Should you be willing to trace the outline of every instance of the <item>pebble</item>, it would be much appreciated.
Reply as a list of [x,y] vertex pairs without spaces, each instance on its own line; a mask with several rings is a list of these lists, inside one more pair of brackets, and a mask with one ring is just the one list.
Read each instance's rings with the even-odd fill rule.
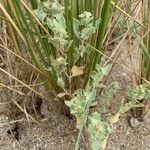
[[129,124],[130,122],[130,126],[134,128],[138,128],[141,124],[141,123],[138,119],[134,118],[131,118]]

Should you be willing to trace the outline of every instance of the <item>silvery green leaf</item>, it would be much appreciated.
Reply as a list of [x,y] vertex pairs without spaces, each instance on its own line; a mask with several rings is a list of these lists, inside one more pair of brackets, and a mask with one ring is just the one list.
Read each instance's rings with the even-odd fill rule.
[[51,30],[52,34],[53,32],[52,36],[54,37],[50,38],[49,37],[49,42],[55,46],[57,48],[64,48],[64,47],[68,42],[68,37],[66,29],[66,23],[64,15],[63,7],[61,6],[57,0],[48,0],[45,2],[41,2],[37,10],[35,10],[35,12],[40,20],[42,20],[43,24],[48,26],[47,27]]
[[85,40],[89,39],[90,36],[94,33],[95,33],[95,28],[93,27],[89,28],[84,28],[81,33],[81,39]]
[[67,52],[71,46],[73,42],[73,40],[72,40],[68,42],[67,42],[64,47],[65,52]]
[[53,44],[54,47],[59,48],[60,44],[60,39],[56,37],[54,38],[49,38],[49,42],[52,44]]
[[57,48],[59,48],[61,44],[64,48],[64,46],[68,41],[64,39],[60,38],[56,36],[57,37],[51,38],[49,38],[49,42],[55,46]]
[[43,4],[48,10],[50,7],[50,3],[51,5],[50,1],[45,1],[47,2],[43,2]]
[[77,50],[76,48],[73,54],[74,59],[72,60],[74,60],[74,64],[76,64],[76,63],[79,59],[80,58],[80,54]]
[[54,27],[53,20],[50,18],[46,18],[45,24],[52,30]]
[[34,13],[39,20],[43,22],[44,22],[45,17],[46,19],[47,13],[45,13],[41,7],[38,7],[38,9],[34,10]]
[[51,1],[51,6],[52,4],[51,9],[53,14],[63,13],[64,7],[61,7],[63,6],[59,4],[58,1],[55,0],[53,3]]
[[54,14],[60,13],[60,10],[57,4],[58,3],[52,3],[52,4],[51,8]]
[[62,28],[60,23],[55,19],[53,19],[53,22],[56,32],[60,31],[58,30],[63,30],[63,28]]
[[81,33],[79,31],[80,21],[78,21],[78,20],[74,18],[73,21],[73,30],[76,36],[79,37],[79,33]]
[[150,90],[148,86],[149,85],[144,84],[142,85],[137,85],[134,89],[130,89],[128,92],[128,97],[133,100],[139,100],[146,99],[150,98]]
[[87,11],[83,12],[83,14],[79,15],[79,17],[81,21],[80,20],[81,24],[82,25],[86,25],[90,23],[93,19],[93,17],[91,13],[89,12],[85,12]]
[[57,85],[58,85],[64,89],[65,89],[65,83],[63,79],[62,78],[58,78],[57,81]]
[[83,124],[85,118],[86,104],[87,104],[86,99],[84,95],[81,90],[77,90],[79,91],[76,91],[74,96],[71,101],[65,101],[65,103],[70,109],[71,114],[75,116],[77,120],[77,124],[76,126],[79,130],[80,128]]
[[79,16],[80,20],[78,20],[74,18],[73,21],[73,29],[76,36],[80,39],[84,41],[90,38],[91,35],[94,34],[96,29],[95,28],[93,25],[93,17],[91,13],[90,12],[86,12],[86,11],[80,15]]
[[97,21],[96,19],[95,28],[98,29],[100,24],[102,20],[100,17]]
[[109,74],[110,71],[112,67],[112,64],[108,64],[107,66],[101,68],[102,73],[104,76]]
[[85,53],[89,55],[91,52],[91,48],[90,44],[87,44],[85,48]]
[[93,92],[87,91],[86,91],[79,89],[81,90],[77,90],[74,94],[74,96],[71,101],[65,101],[65,104],[70,108],[71,114],[75,116],[77,120],[77,126],[76,126],[79,130],[80,128],[85,122],[86,117],[87,113],[86,115],[87,108],[88,110],[90,106],[95,99],[96,95],[96,90],[91,91]]
[[110,127],[107,123],[103,121],[101,115],[96,112],[95,112],[89,117],[88,130],[90,138],[91,146],[92,146],[92,150],[100,150],[101,148],[101,147],[105,141],[105,139],[106,141],[108,137],[111,132],[111,128]]
[[56,15],[55,16],[58,23],[59,21],[59,23],[63,29],[66,29],[66,25],[65,16],[64,18],[63,14],[58,14]]
[[77,49],[77,50],[81,57],[83,57],[85,52],[85,47],[83,44],[78,46],[80,47]]
[[45,69],[50,72],[53,70],[51,69],[53,68],[49,67]]

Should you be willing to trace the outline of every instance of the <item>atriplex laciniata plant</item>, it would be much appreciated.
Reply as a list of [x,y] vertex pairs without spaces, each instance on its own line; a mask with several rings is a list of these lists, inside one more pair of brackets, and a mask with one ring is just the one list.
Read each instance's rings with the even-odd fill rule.
[[94,112],[90,112],[90,107],[95,103],[97,95],[97,90],[100,89],[107,89],[107,93],[103,92],[99,95],[101,98],[104,97],[105,105],[109,99],[113,100],[114,95],[118,92],[119,88],[119,84],[115,82],[111,84],[111,86],[108,90],[106,85],[103,84],[103,80],[104,76],[108,75],[111,68],[111,65],[106,66],[101,68],[98,64],[95,71],[93,71],[90,79],[85,89],[79,89],[75,91],[73,97],[71,101],[65,101],[66,105],[70,107],[70,109],[71,113],[75,116],[77,121],[76,126],[79,131],[77,140],[75,148],[75,150],[78,150],[79,148],[80,141],[83,133],[86,132],[88,139],[89,137],[88,149],[97,150],[106,148],[107,140],[113,129],[113,125],[119,121],[120,116],[131,109],[131,108],[140,107],[144,107],[143,105],[139,104],[139,100],[146,99],[150,98],[150,90],[146,84],[140,85],[133,89],[129,89],[127,93],[126,100],[123,96],[122,101],[122,102],[117,111],[117,112],[108,119],[107,120],[103,118],[100,114],[95,111]]
[[[76,148],[74,149],[78,150],[81,137],[88,118],[89,111],[90,105],[91,107],[93,102],[94,103],[96,96],[97,88],[102,88],[104,87],[103,83],[102,85],[103,77],[108,74],[110,69],[111,69],[111,66],[107,66],[101,69],[99,65],[97,65],[97,70],[93,72],[93,73],[90,80],[89,81],[87,86],[84,90],[82,89],[78,89],[74,94],[74,96],[72,100],[71,101],[67,101],[65,102],[68,107],[69,105],[71,113],[76,117],[77,121],[77,129],[79,129],[78,140],[77,138]],[[101,116],[97,113],[95,111],[89,119],[89,121],[90,119],[88,128],[90,135],[90,140],[92,143],[91,148],[95,150],[100,148],[104,141],[108,136],[110,132],[110,128],[108,124],[104,123],[101,119]]]
[[[99,1],[91,1],[91,7],[89,7],[88,1],[64,1],[65,8],[59,4],[57,0],[52,1],[47,1],[39,4],[37,9],[34,12],[39,19],[50,31],[52,37],[48,37],[48,41],[52,48],[52,54],[50,55],[50,59],[51,65],[47,67],[47,70],[54,75],[58,86],[62,89],[61,92],[67,93],[66,89],[68,89],[69,95],[76,89],[80,87],[84,87],[87,83],[90,77],[91,71],[95,69],[96,64],[101,62],[100,54],[92,51],[91,45],[100,50],[101,52],[102,45],[106,31],[109,22],[110,14],[110,1],[105,2],[101,5]],[[98,7],[102,7],[101,15],[97,12],[100,8]],[[80,75],[84,74],[84,78]]]
[[[76,89],[83,88],[87,85],[92,71],[96,69],[96,65],[101,63],[101,55],[99,52],[103,51],[103,46],[106,36],[108,29],[108,25],[111,19],[112,14],[111,0],[65,0],[57,1],[59,0],[46,0],[42,1],[36,0],[30,0],[26,2],[18,0],[11,1],[7,0],[3,0],[3,4],[0,2],[0,8],[3,14],[2,18],[4,18],[8,26],[15,47],[18,54],[22,54],[22,48],[28,51],[31,57],[32,62],[33,62],[41,76],[46,82],[46,86],[51,95],[56,96],[62,99],[71,98],[73,93]],[[98,50],[96,51],[90,47],[92,46]]]

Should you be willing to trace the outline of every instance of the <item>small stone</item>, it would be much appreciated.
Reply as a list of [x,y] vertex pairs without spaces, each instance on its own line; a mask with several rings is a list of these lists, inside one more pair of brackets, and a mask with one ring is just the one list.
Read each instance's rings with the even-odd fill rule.
[[14,149],[16,147],[16,143],[14,141],[13,146]]
[[141,124],[141,123],[138,119],[134,118],[131,118],[129,124],[130,122],[130,126],[134,128],[138,128]]

